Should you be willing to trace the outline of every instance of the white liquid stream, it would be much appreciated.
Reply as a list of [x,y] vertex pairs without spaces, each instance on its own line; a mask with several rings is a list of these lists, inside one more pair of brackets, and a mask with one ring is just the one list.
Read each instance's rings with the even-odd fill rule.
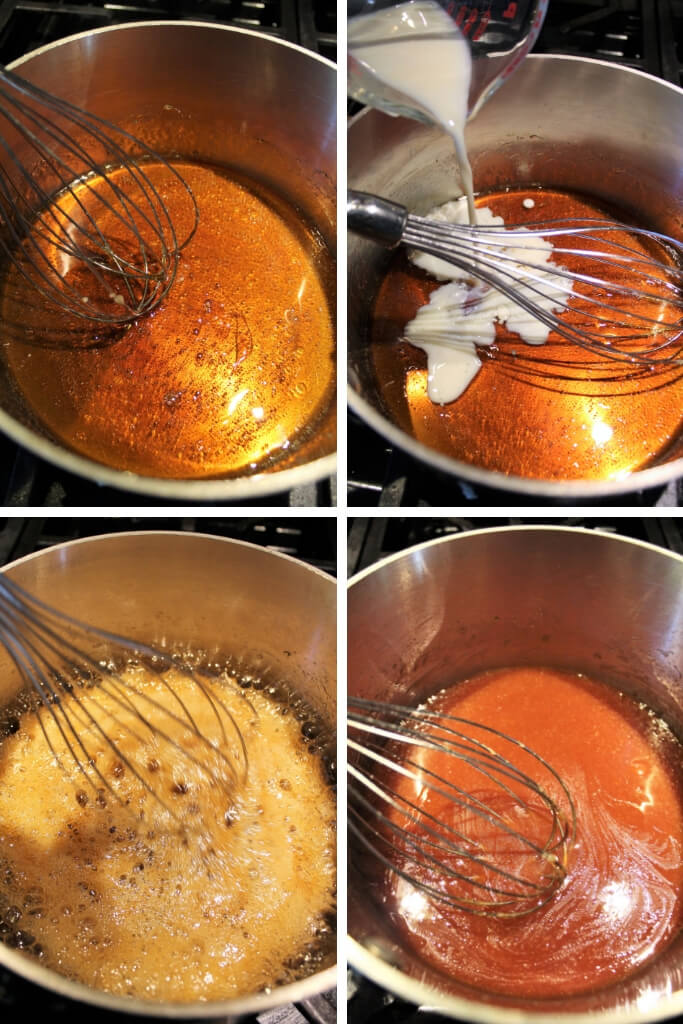
[[450,135],[454,142],[463,188],[468,200],[470,224],[476,222],[473,194],[472,174],[465,147],[464,132],[467,118],[472,59],[468,42],[449,15],[433,0],[409,0],[350,20],[348,26],[348,49],[351,60],[359,63],[364,76],[378,83],[387,103],[383,108],[390,114],[392,105],[419,113],[440,126]]
[[[449,15],[433,0],[411,0],[349,20],[348,53],[372,84],[373,96],[379,92],[388,105],[382,109],[416,111],[444,129],[453,140],[465,196],[429,212],[426,216],[444,222],[497,225],[505,223],[486,207],[475,211],[472,174],[466,150],[464,134],[467,117],[471,75],[470,46]],[[550,329],[502,294],[446,262],[420,253],[411,253],[411,261],[436,277],[450,282],[432,293],[430,300],[404,328],[404,337],[428,355],[428,396],[437,405],[452,402],[462,394],[482,366],[476,348],[493,344],[497,321],[529,344],[544,344]],[[548,312],[560,311],[572,286],[552,277],[551,243],[537,237],[526,239],[517,232],[504,254],[534,264],[531,272],[517,263],[505,265],[521,288],[532,273],[535,288],[541,287],[543,298],[536,291],[528,296]],[[533,200],[522,201],[526,210],[534,206]]]

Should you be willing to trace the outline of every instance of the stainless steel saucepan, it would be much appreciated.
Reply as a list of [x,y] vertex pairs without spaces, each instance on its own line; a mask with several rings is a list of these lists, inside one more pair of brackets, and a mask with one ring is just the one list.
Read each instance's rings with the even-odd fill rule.
[[[537,55],[528,58],[468,125],[465,136],[477,191],[486,192],[509,186],[538,184],[584,195],[632,213],[638,220],[675,237],[683,238],[683,199],[680,185],[683,125],[683,90],[640,72],[599,61],[573,57]],[[388,418],[368,355],[370,310],[390,256],[376,244],[348,234],[348,309],[349,403],[352,409],[390,442],[438,470],[481,485],[561,501],[594,498],[660,485],[683,475],[683,432],[651,466],[616,480],[549,481],[507,475],[462,462],[416,440]],[[440,129],[366,109],[352,121],[348,135],[348,186],[394,200],[421,214],[457,195],[457,173],[452,143]],[[524,411],[518,408],[511,411],[510,430],[514,430]]]
[[[375,565],[351,580],[348,596],[348,674],[350,694],[411,704],[447,685],[486,669],[533,664],[586,673],[649,703],[683,737],[683,557],[645,544],[580,529],[545,527],[512,527],[466,533],[414,547]],[[477,991],[437,972],[400,940],[384,907],[374,903],[365,883],[353,868],[359,857],[349,839],[348,910],[351,964],[362,974],[404,998],[462,1020],[499,1024],[554,1024],[558,1022],[620,1024],[664,1020],[683,1012],[683,933],[637,975],[596,992],[566,998],[528,1002]]]
[[[137,22],[76,35],[33,51],[10,66],[16,72],[47,91],[130,130],[163,155],[178,155],[231,168],[282,195],[320,234],[333,256],[336,250],[336,69],[334,63],[292,44],[254,32],[196,22]],[[110,468],[62,446],[41,425],[39,413],[29,410],[0,358],[0,430],[32,452],[66,470],[109,486],[168,499],[217,502],[261,497],[330,476],[335,470],[333,427],[324,425],[301,441],[287,468],[232,479],[182,480],[147,477]]]
[[[55,546],[4,567],[7,575],[52,605],[97,626],[157,644],[184,645],[217,658],[231,654],[280,674],[322,717],[333,730],[336,723],[336,583],[331,577],[298,561],[249,544],[196,534],[142,532],[98,537]],[[267,992],[219,1002],[173,1005],[116,996],[75,983],[0,942],[0,964],[38,984],[70,998],[120,1012],[179,1018],[234,1018],[307,998],[335,986],[335,967],[330,967],[302,980]],[[0,647],[0,708],[14,698],[19,682],[5,649]]]

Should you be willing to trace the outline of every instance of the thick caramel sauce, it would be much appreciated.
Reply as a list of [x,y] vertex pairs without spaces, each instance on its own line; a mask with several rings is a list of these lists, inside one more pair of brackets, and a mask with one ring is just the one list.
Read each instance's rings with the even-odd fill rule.
[[[434,697],[429,709],[489,724],[523,742],[548,761],[568,785],[576,806],[577,824],[566,880],[548,903],[522,917],[504,920],[476,916],[427,898],[392,875],[386,878],[386,895],[392,916],[407,941],[436,969],[480,990],[527,998],[548,998],[596,990],[626,977],[657,955],[678,931],[683,919],[683,751],[668,727],[651,712],[608,687],[587,678],[539,668],[520,668],[486,672]],[[472,788],[463,763],[424,748],[419,755],[425,767]],[[437,811],[438,820],[444,820],[439,794],[427,796],[423,811]],[[538,769],[516,756],[513,763],[538,778]],[[478,775],[478,788],[487,786]]]
[[[683,403],[683,375],[680,368],[654,369],[601,359],[552,333],[546,345],[532,348],[499,327],[495,347],[480,350],[483,366],[462,396],[445,406],[432,403],[427,394],[426,354],[401,339],[403,329],[439,284],[398,254],[382,283],[374,305],[371,339],[371,361],[387,413],[402,429],[428,446],[467,463],[509,475],[554,480],[587,479],[619,479],[658,460],[680,432]],[[478,201],[511,224],[555,218],[604,217],[606,212],[573,195],[547,189],[503,192],[481,196]],[[557,255],[553,260],[570,270],[580,269],[579,260]],[[523,208],[524,198],[534,199],[534,209]],[[662,316],[676,316],[662,301]]]
[[[176,280],[160,307],[127,327],[107,330],[82,323],[41,299],[11,267],[0,283],[0,348],[17,387],[40,426],[66,446],[101,463],[147,476],[193,478],[241,475],[296,463],[296,448],[315,435],[315,456],[334,451],[334,355],[332,259],[323,242],[280,197],[221,168],[178,161],[176,165],[195,194],[200,213],[198,230],[181,255]],[[190,212],[182,186],[159,164],[144,168],[166,202],[179,238],[188,234]],[[98,209],[98,221],[104,234],[118,231]]]
[[[80,734],[87,751],[122,804],[104,787],[93,789],[75,767],[53,718],[43,712],[44,733],[34,710],[19,717],[18,730],[0,743],[0,938],[39,957],[45,965],[86,984],[110,992],[164,1002],[210,1001],[242,995],[293,980],[334,961],[335,806],[320,751],[313,750],[293,706],[250,688],[245,696],[219,681],[211,694],[225,703],[245,739],[249,767],[246,781],[225,786],[209,783],[204,773],[159,736],[153,738],[108,697],[95,690],[89,707],[117,747],[116,753],[80,719]],[[184,701],[202,735],[216,735],[216,712],[187,676],[172,672],[156,679],[140,668],[130,668],[123,676],[139,693],[178,710],[166,684]],[[178,830],[156,814],[156,804],[132,775],[133,764],[186,824],[199,820],[199,831]],[[158,709],[141,702],[144,716],[157,723]],[[228,733],[227,757],[237,754],[234,730]],[[66,697],[61,707],[73,717],[75,698]],[[188,732],[178,728],[176,738],[188,750]],[[173,727],[165,717],[161,725],[173,736]],[[61,771],[50,745],[60,757]]]

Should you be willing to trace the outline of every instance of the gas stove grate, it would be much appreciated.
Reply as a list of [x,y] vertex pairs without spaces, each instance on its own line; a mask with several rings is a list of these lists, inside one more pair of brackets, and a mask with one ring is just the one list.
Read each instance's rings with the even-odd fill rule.
[[347,989],[349,993],[347,1012],[347,1018],[350,1024],[445,1024],[446,1018],[399,999],[350,970],[348,974]]
[[337,57],[336,46],[336,35],[337,13],[335,0],[313,0],[312,4],[306,0],[297,0],[299,35],[299,43],[306,48],[316,51],[331,60],[336,62]]
[[336,60],[336,10],[330,0],[270,0],[133,0],[129,2],[96,4],[85,0],[0,0],[0,53],[5,64],[38,47],[75,33],[136,21],[155,20],[197,20],[250,29],[303,45]]
[[194,533],[203,533],[252,543],[299,559],[332,575],[336,575],[336,521],[333,517],[291,518],[281,519],[260,517],[238,518],[211,518],[186,516],[182,518],[126,517],[85,518],[47,517],[35,516],[30,518],[16,517],[0,518],[0,565],[59,543],[105,534],[135,531],[170,530]]
[[563,53],[611,61],[662,76],[657,42],[658,30],[656,3],[649,0],[612,0],[608,3],[601,0],[553,0],[549,7],[542,31],[534,52],[545,53]]
[[659,0],[659,19],[662,54],[662,75],[669,81],[683,88],[683,0]]

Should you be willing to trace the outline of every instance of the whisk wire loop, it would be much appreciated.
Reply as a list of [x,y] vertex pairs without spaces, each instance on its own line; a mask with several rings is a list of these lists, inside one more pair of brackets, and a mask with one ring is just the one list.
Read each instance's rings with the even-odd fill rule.
[[[179,255],[198,227],[198,210],[195,197],[177,169],[140,140],[124,130],[30,84],[9,71],[0,69],[0,115],[10,130],[0,131],[0,145],[5,158],[0,164],[0,214],[3,230],[0,247],[6,258],[39,293],[74,316],[106,324],[123,324],[153,309],[169,291],[175,277]],[[182,186],[182,193],[187,200],[191,226],[181,241],[163,196],[143,168],[153,161]],[[69,281],[71,267],[89,272],[93,287]],[[60,269],[57,257],[66,262],[67,270]],[[103,213],[108,217],[106,229],[100,223]]]
[[[351,190],[348,195],[347,209],[349,229],[389,247],[402,244],[453,265],[468,282],[478,282],[465,301],[464,314],[470,313],[491,288],[553,333],[604,361],[627,364],[632,371],[683,367],[683,242],[662,233],[601,218],[548,219],[530,223],[485,226],[456,223],[413,215],[396,203]],[[459,297],[451,310],[444,304],[441,309],[444,319],[443,329],[436,311],[420,336],[431,342],[457,346],[461,343],[453,327],[466,321]]]
[[[480,817],[516,838],[531,849],[539,853],[546,852],[554,832],[552,828],[546,844],[542,847],[527,837],[516,832],[509,827],[503,816],[475,796],[447,779],[442,779],[426,767],[406,758],[399,764],[394,760],[383,757],[369,747],[362,747],[349,740],[349,749],[361,752],[375,762],[400,773],[415,783],[417,788],[430,790],[462,807],[472,811]],[[444,832],[463,843],[467,843],[468,848],[483,849],[483,844],[475,837],[469,837],[448,823],[441,820],[421,806],[418,816],[411,804],[402,794],[392,792],[359,772],[354,766],[349,766],[351,776],[362,782],[366,788],[384,800],[394,808],[399,809],[415,821],[426,819],[439,827],[439,832],[426,828],[438,842],[431,844],[439,848],[444,837]],[[452,851],[476,862],[478,857],[462,847],[451,847]],[[522,807],[524,803],[515,792],[502,785],[505,792]],[[502,875],[509,874],[493,864],[492,871]],[[390,825],[397,831],[402,831],[394,825]],[[408,835],[406,842],[413,842]],[[532,885],[525,879],[524,884]],[[431,749],[440,749],[435,745]],[[493,776],[487,776],[494,782]]]
[[[657,353],[683,337],[683,322],[675,326],[661,322],[657,315],[617,305],[604,296],[605,279],[579,271],[571,272],[559,266],[552,266],[552,282],[548,278],[547,268],[521,261],[518,256],[502,252],[489,255],[477,239],[470,247],[466,236],[457,238],[457,252],[454,251],[453,225],[449,225],[442,234],[430,220],[419,224],[420,218],[409,218],[405,233],[405,242],[422,252],[446,260],[471,277],[481,280],[504,295],[554,332],[585,349],[611,360],[650,364],[661,362],[667,365],[683,365],[680,346],[659,360]],[[662,302],[662,294],[612,281],[608,285],[609,293],[651,302]],[[673,285],[648,276],[643,280],[672,289],[673,294],[667,297],[667,305],[683,309],[683,299]],[[594,295],[583,292],[577,296],[572,288],[577,281],[603,293]],[[580,251],[564,249],[566,253],[585,256],[596,262],[605,262],[591,250]],[[565,322],[559,314],[571,310],[576,314],[572,323]],[[576,306],[577,298],[585,306],[594,307],[594,315]],[[541,302],[551,299],[556,312],[549,311]],[[648,342],[640,348],[634,348],[631,342]],[[663,339],[660,345],[652,343],[660,334]],[[629,334],[629,325],[639,329]],[[520,281],[520,267],[525,269]],[[507,247],[513,243],[508,236]]]
[[[408,814],[411,821],[421,826],[419,838],[397,823],[386,818],[375,804],[358,792],[349,808],[351,830],[364,846],[388,868],[416,888],[442,902],[477,913],[486,912],[494,896],[497,916],[522,916],[530,910],[520,908],[521,898],[520,887],[527,890],[523,898],[534,898],[536,907],[551,898],[555,890],[549,891],[547,886],[513,874],[502,867],[471,851],[472,840],[423,810],[420,819]],[[467,891],[478,890],[486,894],[485,898],[477,898],[475,894],[452,897],[443,886],[438,887],[408,873],[407,867],[412,863],[418,867],[431,865],[441,879],[451,879],[465,884]],[[485,869],[489,877],[483,881],[445,861],[444,852]],[[375,792],[396,809],[403,810],[394,796],[378,788]],[[382,828],[373,830],[372,838],[368,836],[368,815],[380,818]],[[359,773],[351,770],[351,775],[366,782]],[[513,888],[504,888],[506,881],[512,883]],[[490,874],[497,876],[497,882],[491,881]],[[424,822],[425,817],[432,823],[431,827]],[[359,813],[358,805],[362,806],[364,814]],[[387,838],[387,827],[392,838]]]
[[[67,752],[86,781],[96,790],[98,783],[121,802],[121,798],[112,789],[108,781],[92,759],[78,731],[69,717],[60,714],[60,689],[56,684],[58,676],[52,671],[46,671],[38,651],[16,634],[16,621],[11,621],[4,611],[0,611],[0,639],[20,672],[22,678],[29,681],[42,706],[46,708],[56,727]],[[56,762],[65,770],[60,754],[56,748],[40,713],[38,721],[45,740]],[[97,783],[86,768],[82,758],[86,759],[89,768],[96,777]],[[88,724],[97,726],[97,722],[92,720]]]
[[[465,807],[519,839],[525,845],[539,853],[545,852],[555,832],[556,810],[554,802],[537,781],[522,772],[507,759],[482,742],[448,726],[444,722],[454,722],[474,728],[487,728],[469,720],[434,714],[426,710],[419,711],[422,720],[433,722],[439,733],[438,738],[423,734],[408,723],[416,714],[415,709],[394,705],[391,710],[408,717],[398,722],[393,731],[373,726],[372,720],[358,715],[353,716],[354,727],[372,734],[372,747],[369,743],[363,747],[349,739],[349,749],[363,753],[369,759],[411,779],[420,786],[425,786]],[[422,748],[456,755],[466,764],[475,769],[485,778],[496,785],[522,808],[524,801],[500,776],[521,784],[536,794],[551,812],[552,822],[547,842],[543,847],[509,827],[503,816],[448,778],[442,778],[425,765],[420,765],[407,757],[399,763],[382,755],[374,745],[377,736],[406,744],[411,748]],[[570,802],[571,796],[560,778],[547,763],[542,762],[561,784]],[[537,758],[524,744],[518,743],[520,749]],[[463,835],[447,825],[448,830],[465,840]],[[422,808],[420,812],[424,817],[432,817]],[[496,736],[508,738],[494,730]]]
[[[351,697],[349,701],[349,829],[371,856],[412,886],[431,897],[472,913],[495,916],[523,916],[551,899],[565,877],[568,852],[576,829],[575,807],[567,785],[547,761],[524,744],[491,727],[421,707],[397,705]],[[508,749],[524,760],[524,767],[511,761]]]
[[[630,267],[641,267],[645,269],[640,282],[650,285],[665,286],[671,293],[669,300],[673,306],[683,309],[683,296],[674,283],[680,276],[671,265],[653,258],[645,259],[644,255],[622,243],[577,229],[538,230],[528,227],[473,227],[466,225],[442,224],[422,218],[409,217],[410,228],[420,229],[441,239],[444,245],[452,245],[455,236],[460,239],[463,251],[495,269],[498,261],[520,265],[519,256],[510,254],[506,251],[514,247],[515,235],[524,242],[525,252],[549,255],[546,247],[529,245],[527,239],[535,237],[545,239],[550,235],[578,235],[604,246],[609,246],[609,252],[601,252],[592,248],[566,247],[554,244],[552,254],[587,258],[597,264],[613,267],[615,263]],[[605,287],[605,280],[592,274],[567,270],[560,265],[552,267],[552,280],[578,281],[600,288]],[[634,295],[633,287],[613,280],[608,283],[611,292],[627,296]],[[629,315],[629,311],[610,306],[601,298],[582,294],[581,299],[606,308],[614,308],[624,315]],[[640,287],[634,292],[640,297],[661,301],[661,292],[649,292]],[[633,233],[646,237],[649,241],[665,239],[656,233],[637,229],[630,229]],[[544,264],[521,263],[530,271]],[[557,288],[571,295],[572,288],[561,289]],[[651,276],[654,270],[663,276]],[[605,231],[611,226],[606,222]],[[443,257],[452,261],[449,255]]]
[[[39,725],[58,764],[65,753],[98,795],[106,791],[120,803],[127,802],[99,768],[93,747],[102,743],[170,818],[180,825],[182,819],[111,734],[115,725],[124,737],[135,740],[142,749],[162,748],[173,753],[173,761],[213,785],[235,787],[245,780],[248,769],[247,744],[235,717],[218,695],[187,665],[179,666],[175,659],[147,645],[84,624],[72,616],[57,611],[0,574],[0,638],[29,691],[33,691]],[[208,735],[205,722],[202,729],[188,704],[165,675],[171,669],[180,670],[210,710],[217,734]],[[121,674],[130,664],[143,665],[153,672],[160,692],[168,695],[166,702]],[[41,714],[48,713],[66,750],[58,752]]]

